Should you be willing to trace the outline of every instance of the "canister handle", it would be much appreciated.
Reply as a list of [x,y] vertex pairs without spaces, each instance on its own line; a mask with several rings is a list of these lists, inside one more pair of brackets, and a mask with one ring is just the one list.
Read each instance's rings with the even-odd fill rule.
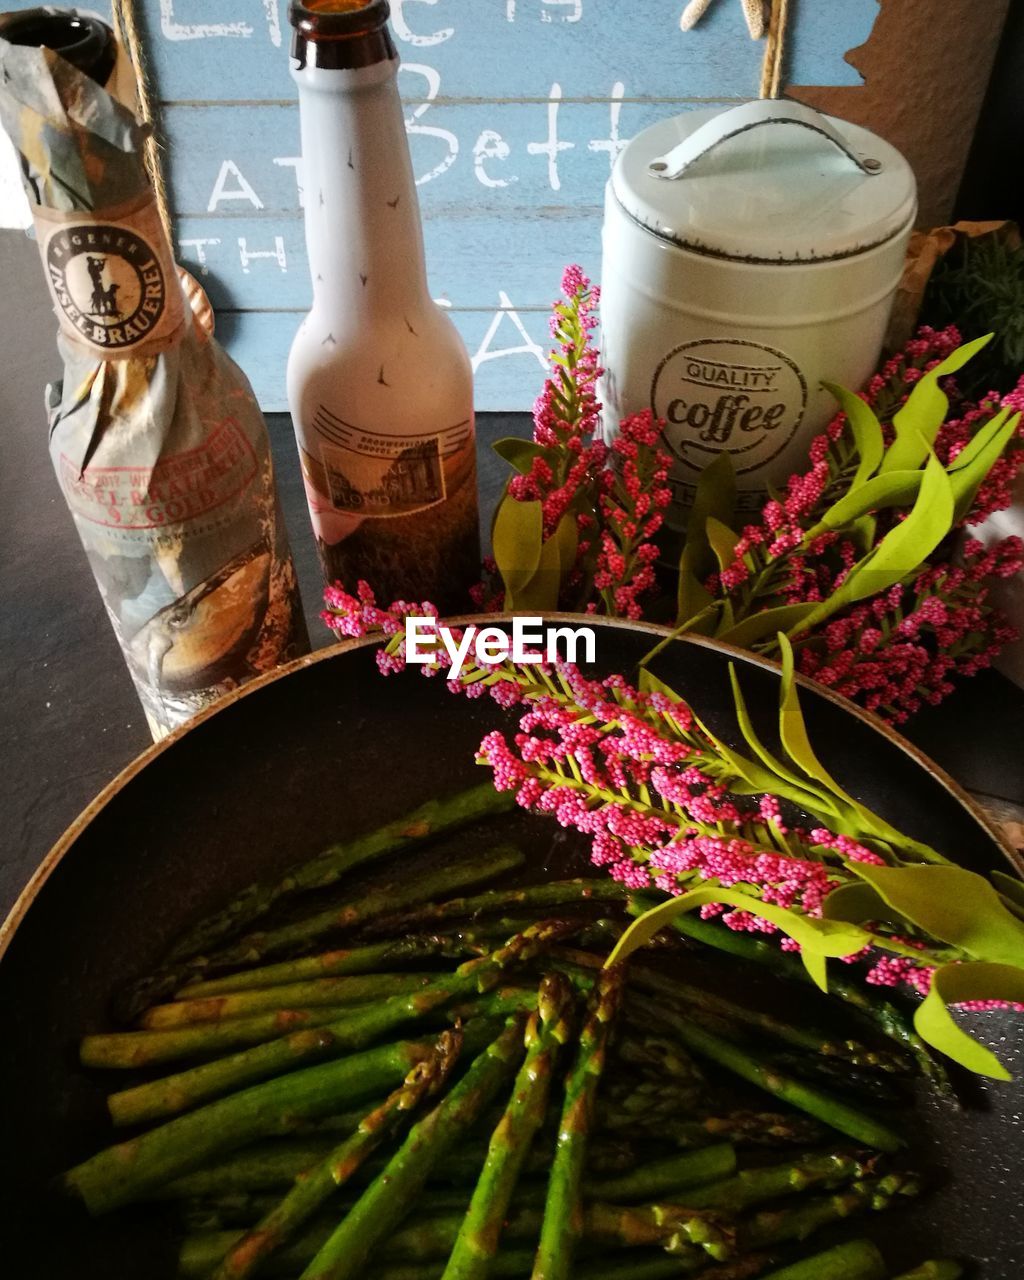
[[652,175],[667,180],[679,178],[701,157],[735,136],[761,126],[789,124],[809,129],[825,137],[847,156],[864,175],[873,176],[881,171],[883,165],[876,159],[860,155],[827,118],[806,105],[792,101],[767,99],[745,103],[717,115],[698,128],[680,144],[664,155],[651,160],[647,168]]

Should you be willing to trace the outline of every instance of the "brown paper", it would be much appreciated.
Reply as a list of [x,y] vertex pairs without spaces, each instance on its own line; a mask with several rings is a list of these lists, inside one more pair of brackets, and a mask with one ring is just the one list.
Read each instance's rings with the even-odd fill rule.
[[961,238],[975,238],[1004,231],[1015,245],[1020,244],[1020,233],[1014,223],[1005,221],[972,222],[963,221],[956,224],[913,233],[909,242],[905,266],[897,292],[886,338],[885,349],[893,351],[901,349],[911,339],[916,328],[928,283],[937,264]]

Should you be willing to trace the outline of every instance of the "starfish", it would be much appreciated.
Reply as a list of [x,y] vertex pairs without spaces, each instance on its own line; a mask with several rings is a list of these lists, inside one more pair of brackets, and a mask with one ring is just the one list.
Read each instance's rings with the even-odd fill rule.
[[[764,36],[766,29],[764,0],[741,0],[743,11],[752,39],[759,39]],[[712,0],[689,0],[681,16],[680,25],[682,30],[688,31],[698,24],[710,6]]]

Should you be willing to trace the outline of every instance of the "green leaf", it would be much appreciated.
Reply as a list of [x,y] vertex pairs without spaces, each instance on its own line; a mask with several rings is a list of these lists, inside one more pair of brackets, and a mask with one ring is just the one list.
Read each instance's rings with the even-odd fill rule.
[[[795,773],[775,757],[762,743],[753,726],[734,664],[730,663],[730,679],[738,725],[746,742],[760,759],[775,780],[773,785],[765,789],[775,794],[787,798],[819,816],[825,815],[829,821],[835,821],[840,814],[830,795]],[[716,737],[716,745],[721,745]]]
[[526,475],[530,472],[533,459],[544,454],[544,447],[534,442],[517,437],[506,437],[495,442],[492,447],[494,452],[515,468],[519,473]]
[[924,475],[919,469],[889,473],[873,477],[855,489],[852,487],[826,511],[818,525],[807,534],[807,541],[823,529],[838,530],[864,516],[886,508],[908,506],[914,502],[920,490]]
[[687,626],[714,603],[714,598],[690,569],[681,566],[678,578],[676,626],[702,634],[709,634],[713,627],[713,614],[691,626]]
[[927,1043],[973,1072],[1005,1081],[1012,1079],[1011,1074],[991,1052],[958,1026],[949,1013],[948,1006],[974,1000],[1001,1000],[1024,1003],[1024,971],[1013,966],[980,962],[962,964],[950,964],[940,967],[933,976],[930,992],[915,1013],[914,1022],[916,1031]]
[[557,610],[563,579],[575,561],[577,545],[577,532],[575,518],[570,514],[563,516],[554,533],[543,543],[536,571],[528,581],[515,592],[514,604],[510,606],[519,611],[542,613]]
[[834,798],[846,834],[883,840],[892,845],[903,855],[912,854],[921,862],[947,864],[948,860],[929,846],[908,837],[847,793],[830,774],[818,758],[812,746],[800,704],[792,645],[785,635],[780,634],[779,640],[782,656],[782,684],[780,706],[780,735],[783,745],[794,764],[816,782],[822,785]]
[[[971,443],[955,461],[949,472],[955,503],[954,520],[959,521],[966,516],[982,483],[1017,431],[1020,421],[1020,413],[1009,418],[1009,410],[1005,409],[980,431]],[[964,461],[964,454],[980,441],[980,446],[968,460]]]
[[[853,567],[841,586],[798,627],[800,631],[809,630],[839,610],[855,602],[878,594],[903,580],[921,565],[949,533],[953,525],[954,501],[950,479],[933,453],[929,458],[915,504],[908,516],[891,530],[879,544]],[[791,627],[788,634],[793,634],[798,628]]]
[[926,457],[948,412],[950,402],[938,385],[939,379],[956,372],[971,360],[995,336],[990,334],[961,346],[942,362],[919,380],[907,401],[893,417],[895,437],[884,458],[880,469],[882,473],[919,467]]
[[866,883],[853,883],[839,886],[828,894],[822,905],[822,916],[826,918],[860,924],[868,921],[905,924],[873,887]]
[[724,570],[733,564],[735,557],[735,548],[740,536],[734,532],[724,523],[712,516],[706,520],[706,532],[708,541],[715,555],[720,569]]
[[794,630],[801,620],[811,615],[817,606],[813,602],[773,607],[750,615],[726,630],[721,630],[714,636],[717,640],[747,649],[769,636],[775,636],[779,631]]
[[846,415],[856,444],[859,461],[858,468],[850,484],[850,489],[855,490],[874,474],[883,458],[885,447],[882,428],[873,410],[860,396],[837,384],[823,380],[822,386],[832,394]]
[[[714,562],[707,527],[709,517],[728,526],[734,514],[736,493],[735,474],[731,456],[726,450],[716,456],[701,472],[697,482],[695,497],[688,519],[685,543],[680,563],[680,573],[690,571],[698,581],[712,573]],[[699,611],[694,609],[684,616],[680,611],[679,622],[684,621]]]
[[651,941],[662,928],[670,924],[677,916],[711,903],[722,903],[751,913],[772,923],[801,946],[802,952],[812,961],[806,967],[821,990],[827,990],[824,961],[828,958],[841,958],[858,953],[871,939],[865,931],[845,922],[817,919],[777,905],[763,902],[757,897],[734,888],[709,885],[666,900],[637,918],[622,935],[606,962],[605,968],[622,961]]
[[847,805],[856,809],[857,803],[836,781],[820,761],[812,747],[800,703],[796,679],[794,654],[791,644],[785,636],[780,635],[779,639],[782,652],[782,679],[779,720],[780,739],[790,760],[811,780],[824,786],[827,791]]
[[542,552],[542,507],[539,501],[519,502],[506,493],[498,506],[492,532],[493,554],[504,584],[509,609],[516,609],[515,598],[537,572]]
[[1001,898],[1005,905],[1019,918],[1024,919],[1024,883],[1019,878],[1013,877],[999,871],[993,871],[992,879],[1000,893]]
[[682,701],[679,695],[665,682],[658,677],[646,666],[641,668],[639,675],[638,686],[639,691],[645,693],[659,693],[676,702]]
[[849,868],[874,888],[881,898],[901,916],[933,938],[955,947],[975,959],[1016,966],[1024,970],[1024,923],[1008,910],[991,884],[982,876],[957,866],[919,866],[885,867],[855,862]]
[[1013,901],[1019,906],[1024,907],[1024,880],[997,870],[992,872],[992,878],[1003,895]]

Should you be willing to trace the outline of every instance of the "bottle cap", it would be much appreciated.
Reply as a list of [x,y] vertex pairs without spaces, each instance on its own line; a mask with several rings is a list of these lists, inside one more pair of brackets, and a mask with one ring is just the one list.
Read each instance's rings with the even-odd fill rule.
[[97,17],[39,8],[0,15],[0,36],[13,45],[49,48],[99,84],[106,84],[115,66],[117,55],[117,45],[111,28]]
[[[303,68],[310,60],[314,66],[332,69],[354,69],[397,57],[387,24],[390,13],[389,0],[291,0],[289,7],[289,20],[293,28],[292,55]],[[309,45],[315,50],[310,57]]]

